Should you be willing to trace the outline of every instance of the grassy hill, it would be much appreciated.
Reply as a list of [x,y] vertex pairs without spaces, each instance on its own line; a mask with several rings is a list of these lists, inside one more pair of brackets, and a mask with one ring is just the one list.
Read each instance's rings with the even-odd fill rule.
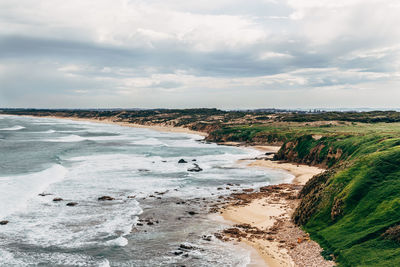
[[302,190],[300,196],[302,200],[293,217],[294,221],[310,233],[312,238],[320,243],[325,250],[325,255],[334,254],[339,266],[400,266],[400,227],[396,227],[400,222],[400,123],[348,123],[338,122],[334,124],[325,122],[309,123],[278,123],[267,125],[240,126],[223,128],[211,133],[209,139],[216,140],[264,143],[279,143],[283,145],[275,158],[277,159],[323,166],[329,168],[327,172],[312,179]]

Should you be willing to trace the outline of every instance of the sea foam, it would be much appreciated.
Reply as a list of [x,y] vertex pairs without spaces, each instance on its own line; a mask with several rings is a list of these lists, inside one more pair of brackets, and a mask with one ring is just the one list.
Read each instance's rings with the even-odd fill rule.
[[15,131],[20,130],[25,128],[25,127],[18,125],[15,126],[7,128],[4,128],[0,129],[0,130],[5,131]]
[[51,184],[62,180],[65,176],[67,172],[66,168],[57,164],[49,168],[40,172],[16,176],[4,177],[0,177],[0,218],[3,218],[12,213],[25,207],[29,199],[41,192],[42,192]]

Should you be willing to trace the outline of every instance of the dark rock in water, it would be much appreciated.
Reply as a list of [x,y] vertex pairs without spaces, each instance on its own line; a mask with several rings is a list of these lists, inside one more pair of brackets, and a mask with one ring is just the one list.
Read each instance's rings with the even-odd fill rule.
[[54,198],[53,201],[56,202],[63,201],[63,199],[61,198]]
[[147,169],[138,169],[139,172],[148,172],[151,170]]
[[7,220],[2,220],[1,222],[0,220],[0,225],[5,225],[9,223],[9,221]]
[[196,159],[192,159],[192,161],[198,161]]
[[266,152],[265,155],[269,156],[270,155],[274,155],[277,153],[273,152]]
[[166,163],[167,161],[166,160],[162,160],[162,162]]
[[143,226],[143,223],[137,223],[136,226]]
[[148,220],[147,225],[154,225],[154,222],[150,221],[149,222]]
[[181,159],[177,162],[180,163],[187,163],[187,161],[183,159]]
[[165,190],[167,191],[161,192],[155,191],[154,193],[158,195],[163,195],[169,192],[169,190]]
[[205,236],[207,235],[203,235],[202,238],[203,240],[208,241],[212,241],[212,236],[211,235]]
[[188,214],[190,215],[194,215],[199,213],[193,211],[189,211]]
[[184,243],[180,244],[180,245],[179,249],[190,250],[192,250],[196,248],[197,247],[195,247],[192,245],[188,243]]
[[128,196],[127,198],[129,199],[133,199],[137,197],[134,195],[132,196]]
[[76,202],[70,202],[65,205],[67,206],[75,206],[79,204]]
[[188,169],[187,171],[192,172],[199,172],[203,170],[204,169],[200,168],[198,164],[194,163],[194,165],[193,163],[194,167]]
[[174,254],[178,256],[179,255],[183,254],[183,251],[174,251]]
[[41,193],[37,195],[41,196],[44,196],[53,195],[50,193]]
[[116,200],[112,197],[108,196],[101,196],[103,197],[99,197],[98,200],[101,201],[107,201]]

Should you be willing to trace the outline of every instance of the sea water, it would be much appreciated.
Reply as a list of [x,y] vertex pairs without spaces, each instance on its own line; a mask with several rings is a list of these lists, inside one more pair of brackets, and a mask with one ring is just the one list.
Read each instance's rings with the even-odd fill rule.
[[[116,125],[58,119],[9,116],[0,116],[0,220],[8,220],[9,224],[0,226],[0,266],[201,266],[246,266],[249,262],[249,251],[231,243],[224,243],[215,238],[204,240],[203,236],[211,235],[224,227],[207,216],[205,203],[216,200],[218,196],[231,193],[226,187],[229,182],[238,189],[290,181],[291,176],[283,172],[250,168],[237,164],[238,159],[254,157],[260,154],[257,150],[225,146],[204,142],[199,135],[153,131],[149,129],[125,127]],[[200,172],[187,172],[194,162],[204,170]],[[138,225],[139,218],[154,220],[153,225]],[[179,247],[183,243],[188,244],[194,248],[180,253]],[[116,199],[112,201],[98,201],[100,196],[111,196]],[[65,206],[69,202],[77,202],[76,207]],[[60,197],[64,201],[54,202],[54,197]],[[185,159],[187,163],[178,163],[179,159]],[[195,211],[196,215],[189,215],[188,211]]]

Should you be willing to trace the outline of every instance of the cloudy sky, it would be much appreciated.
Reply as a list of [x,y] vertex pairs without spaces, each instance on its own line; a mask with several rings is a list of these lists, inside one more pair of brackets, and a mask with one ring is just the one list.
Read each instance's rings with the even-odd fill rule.
[[270,107],[281,108],[323,108],[360,107],[387,108],[400,107],[400,2],[396,0],[198,0],[67,0],[0,0],[0,107],[79,107],[83,108],[104,107],[158,107],[175,108],[193,107],[250,108]]

